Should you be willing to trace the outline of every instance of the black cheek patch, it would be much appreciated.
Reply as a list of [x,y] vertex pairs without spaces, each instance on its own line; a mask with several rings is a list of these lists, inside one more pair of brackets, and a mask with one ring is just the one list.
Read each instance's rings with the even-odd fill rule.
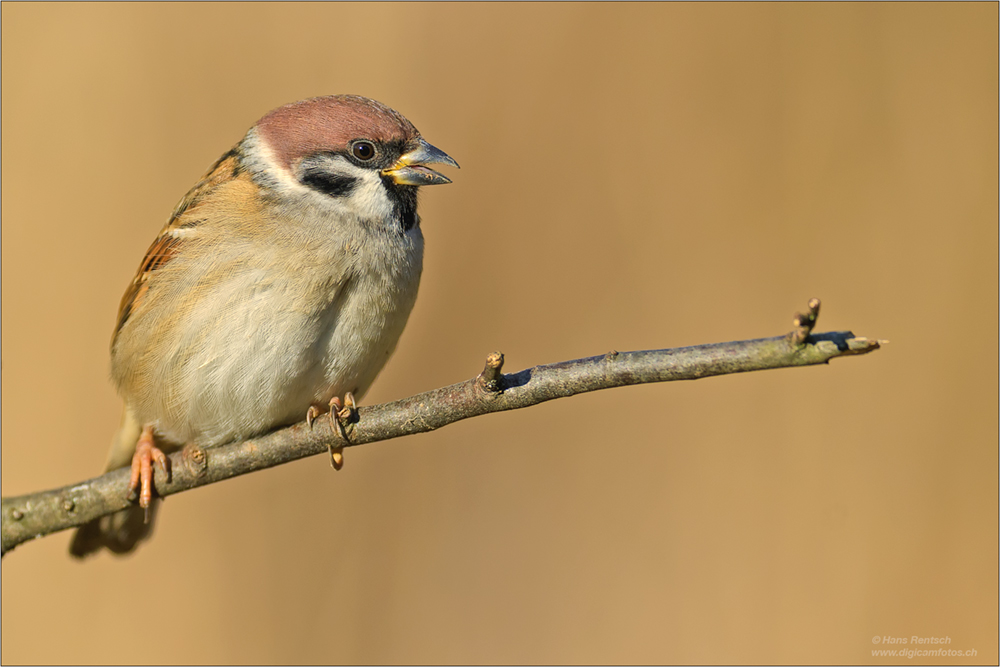
[[353,177],[333,174],[323,171],[314,171],[310,170],[303,173],[300,179],[303,184],[313,189],[333,197],[342,197],[348,195],[354,190],[358,183],[358,179]]

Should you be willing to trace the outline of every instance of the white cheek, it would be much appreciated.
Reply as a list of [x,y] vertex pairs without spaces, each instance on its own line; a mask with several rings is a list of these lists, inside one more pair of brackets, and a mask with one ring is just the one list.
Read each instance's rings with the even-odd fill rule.
[[388,220],[394,215],[394,208],[378,171],[358,167],[345,158],[339,157],[335,160],[336,171],[356,179],[356,185],[350,193],[341,197],[330,196],[303,185],[295,176],[277,162],[269,147],[252,132],[245,139],[247,153],[252,157],[248,161],[250,170],[270,187],[280,192],[288,213],[295,215],[294,209],[299,208],[297,217],[309,217],[316,214],[317,221],[331,215],[340,221],[355,219],[361,221]]
[[362,172],[357,176],[359,179],[358,184],[350,196],[345,198],[344,204],[353,209],[355,214],[362,219],[374,219],[379,220],[386,219],[392,216],[394,212],[392,203],[380,176],[373,172]]

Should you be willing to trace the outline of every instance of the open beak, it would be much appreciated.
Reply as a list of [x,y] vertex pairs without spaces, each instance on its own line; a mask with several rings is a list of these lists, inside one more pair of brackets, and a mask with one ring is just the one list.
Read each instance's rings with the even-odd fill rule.
[[458,163],[445,153],[428,143],[423,138],[419,137],[408,142],[406,152],[390,167],[381,171],[382,175],[390,177],[396,184],[417,186],[452,183],[450,179],[426,166],[430,164],[443,164],[459,168]]

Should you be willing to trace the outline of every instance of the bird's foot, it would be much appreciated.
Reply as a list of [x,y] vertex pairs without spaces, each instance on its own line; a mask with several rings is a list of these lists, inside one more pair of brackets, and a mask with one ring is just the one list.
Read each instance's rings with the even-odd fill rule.
[[[346,440],[348,434],[347,427],[351,424],[357,409],[356,403],[352,392],[346,392],[342,403],[340,398],[335,396],[330,400],[328,414],[332,430]],[[330,447],[331,463],[336,470],[340,470],[343,466],[344,461],[343,454],[343,446],[335,446],[331,443]]]
[[169,480],[170,470],[169,458],[155,444],[152,427],[148,425],[142,429],[131,464],[131,475],[128,490],[128,498],[134,498],[137,488],[139,489],[139,504],[145,511],[145,522],[149,522],[149,509],[152,501],[153,481],[154,477],[153,468],[155,462],[167,475]]

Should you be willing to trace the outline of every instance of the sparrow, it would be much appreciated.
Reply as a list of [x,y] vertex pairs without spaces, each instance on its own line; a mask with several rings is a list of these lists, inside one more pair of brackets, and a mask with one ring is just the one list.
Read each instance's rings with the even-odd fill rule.
[[[427,165],[459,166],[450,156],[425,141],[411,122],[386,105],[361,96],[337,95],[302,100],[276,109],[263,116],[232,149],[225,153],[181,200],[150,247],[121,301],[111,344],[111,378],[124,403],[123,418],[113,441],[105,470],[132,467],[127,495],[139,504],[79,527],[69,550],[79,558],[104,548],[125,554],[150,535],[157,502],[153,494],[153,465],[168,469],[167,453],[189,445],[205,447],[245,439],[306,419],[310,423],[328,409],[332,425],[349,416],[395,349],[417,296],[424,246],[417,206],[418,187],[452,182]],[[340,450],[330,451],[337,468],[344,462]]]

